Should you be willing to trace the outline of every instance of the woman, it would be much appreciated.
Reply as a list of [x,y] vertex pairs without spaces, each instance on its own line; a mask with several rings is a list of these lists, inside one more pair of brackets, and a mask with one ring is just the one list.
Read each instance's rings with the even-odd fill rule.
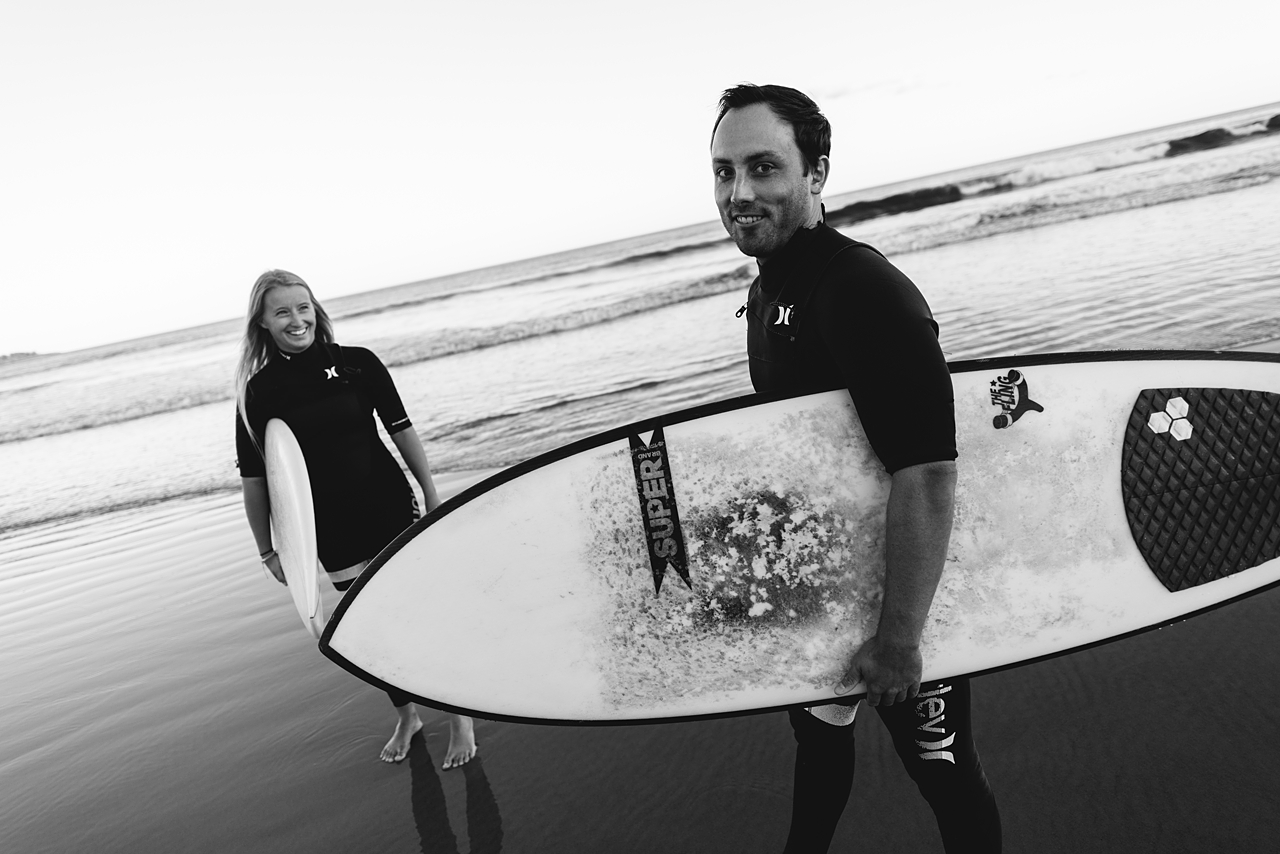
[[[387,370],[371,350],[334,344],[332,322],[303,279],[291,273],[275,269],[259,277],[252,290],[236,379],[237,402],[236,443],[245,510],[264,565],[279,582],[285,582],[279,559],[272,547],[269,517],[270,502],[261,447],[267,421],[279,417],[291,427],[302,449],[310,473],[320,560],[336,589],[346,590],[373,556],[418,517],[416,499],[398,464],[378,435],[373,416],[375,410],[411,472],[421,486],[428,512],[439,504],[426,455]],[[407,693],[388,691],[399,715],[396,730],[381,752],[382,761],[397,762],[406,757],[411,738],[423,725]],[[476,752],[472,719],[450,714],[450,742],[443,768],[465,764]]]

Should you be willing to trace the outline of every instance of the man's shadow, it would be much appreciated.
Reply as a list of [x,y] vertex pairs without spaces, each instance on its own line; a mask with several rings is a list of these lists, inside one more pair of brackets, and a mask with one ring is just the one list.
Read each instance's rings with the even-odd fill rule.
[[[411,775],[411,803],[423,854],[459,854],[458,842],[449,822],[445,797],[437,765],[427,749],[421,732],[413,736],[407,757]],[[501,854],[503,833],[497,804],[483,768],[481,757],[477,755],[460,769],[465,779],[467,832],[470,843],[469,854]]]

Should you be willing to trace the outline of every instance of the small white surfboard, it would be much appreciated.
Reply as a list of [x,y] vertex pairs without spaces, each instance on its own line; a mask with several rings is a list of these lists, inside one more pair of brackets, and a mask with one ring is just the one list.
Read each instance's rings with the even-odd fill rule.
[[[326,655],[369,682],[400,687],[430,705],[487,717],[540,722],[630,723],[716,716],[830,701],[851,652],[875,630],[882,593],[886,498],[891,484],[866,439],[846,390],[797,397],[751,396],[659,416],[578,442],[506,470],[450,500],[402,534],[373,561],[340,603],[319,644]],[[1172,351],[1049,355],[952,363],[959,452],[955,521],[946,565],[922,640],[925,680],[991,672],[1165,625],[1280,583],[1280,355]]]
[[271,419],[266,426],[264,454],[266,463],[273,546],[278,554],[296,610],[313,637],[320,637],[326,622],[319,590],[318,569],[319,565],[313,504],[306,464],[300,446],[288,425],[280,419]]

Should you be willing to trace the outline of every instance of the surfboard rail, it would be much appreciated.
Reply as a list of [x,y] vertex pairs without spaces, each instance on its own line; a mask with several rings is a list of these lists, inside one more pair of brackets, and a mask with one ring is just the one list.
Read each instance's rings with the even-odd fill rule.
[[272,418],[266,426],[264,440],[264,456],[266,461],[272,533],[290,595],[301,620],[313,637],[319,638],[325,626],[325,617],[319,589],[318,560],[314,511],[306,462],[296,438],[286,422]]

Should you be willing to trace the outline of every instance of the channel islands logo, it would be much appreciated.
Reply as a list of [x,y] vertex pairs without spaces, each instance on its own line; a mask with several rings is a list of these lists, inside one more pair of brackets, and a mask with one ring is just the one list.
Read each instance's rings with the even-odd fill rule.
[[1169,433],[1176,441],[1184,441],[1190,438],[1195,430],[1188,417],[1189,407],[1186,401],[1180,396],[1169,399],[1163,411],[1153,412],[1147,422],[1148,428],[1154,433],[1158,434]]
[[999,406],[1003,412],[992,419],[995,429],[1004,429],[1016,422],[1027,412],[1043,412],[1045,408],[1030,398],[1028,391],[1028,381],[1017,369],[1011,369],[1007,375],[999,376],[990,382],[990,400],[992,405]]

